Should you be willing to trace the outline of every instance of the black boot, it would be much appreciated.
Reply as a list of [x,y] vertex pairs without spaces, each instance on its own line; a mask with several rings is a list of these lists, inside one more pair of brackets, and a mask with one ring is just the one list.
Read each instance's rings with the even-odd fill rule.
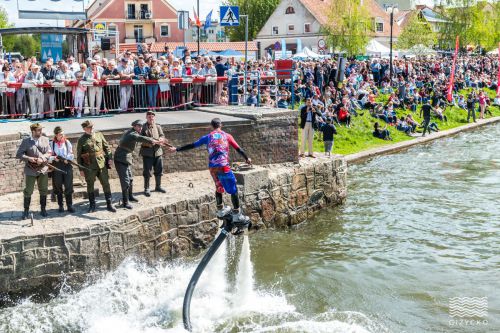
[[131,181],[129,186],[128,189],[128,201],[133,202],[139,202],[133,195],[133,182]]
[[107,210],[114,213],[116,212],[116,208],[113,206],[111,198],[111,193],[105,193],[106,204],[107,206]]
[[40,197],[41,215],[43,217],[47,217],[48,215],[46,209],[47,200],[47,196],[45,195],[41,195]]
[[73,207],[73,203],[72,194],[70,194],[65,196],[67,207],[67,211],[71,213],[74,213],[75,211]]
[[58,211],[60,212],[58,213],[63,213],[64,211],[63,199],[63,195],[61,194],[57,194],[57,202],[59,207]]
[[28,219],[29,215],[29,210],[31,199],[31,197],[24,197],[24,209],[22,217],[23,220]]
[[163,176],[159,175],[161,176],[155,176],[155,180],[156,184],[155,191],[158,192],[162,193],[166,193],[166,190],[161,187],[161,177]]
[[94,192],[88,194],[89,198],[89,207],[88,211],[89,213],[94,212],[96,211],[96,207],[95,194]]
[[150,179],[149,177],[145,177],[144,180],[144,193],[146,197],[150,197],[151,193],[150,195]]
[[122,207],[127,209],[131,209],[133,208],[129,203],[129,191],[126,190],[122,192],[122,198],[123,202]]

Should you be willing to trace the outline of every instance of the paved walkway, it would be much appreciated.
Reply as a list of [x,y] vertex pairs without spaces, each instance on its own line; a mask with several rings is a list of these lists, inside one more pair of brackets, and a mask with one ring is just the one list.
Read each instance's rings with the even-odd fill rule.
[[[62,126],[67,135],[82,133],[81,123],[86,119],[92,120],[95,125],[95,129],[100,131],[107,130],[119,130],[129,127],[132,122],[137,119],[145,120],[145,112],[135,113],[116,114],[107,116],[95,117],[76,118],[60,120],[43,120],[44,131],[47,135],[51,135],[55,126]],[[213,117],[219,117],[222,121],[226,123],[248,121],[248,120],[228,115],[219,114],[215,114],[207,112],[194,110],[184,111],[158,112],[156,118],[157,123],[161,125],[204,124],[208,125]],[[32,121],[26,120],[0,123],[1,135],[9,135],[21,133],[29,133],[29,127]]]

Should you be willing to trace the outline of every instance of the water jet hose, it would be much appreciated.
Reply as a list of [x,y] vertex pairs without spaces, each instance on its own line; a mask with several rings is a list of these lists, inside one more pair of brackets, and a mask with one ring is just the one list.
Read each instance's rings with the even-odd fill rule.
[[190,305],[193,292],[200,277],[209,262],[220,246],[231,232],[234,227],[233,223],[226,223],[229,221],[225,221],[224,225],[219,235],[212,244],[198,265],[187,287],[184,299],[183,306],[183,319],[184,327],[187,331],[192,332],[192,328],[190,320]]

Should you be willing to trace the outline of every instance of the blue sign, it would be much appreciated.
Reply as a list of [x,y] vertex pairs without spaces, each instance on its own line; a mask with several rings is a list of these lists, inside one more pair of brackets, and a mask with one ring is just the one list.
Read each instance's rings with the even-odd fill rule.
[[54,62],[57,62],[62,59],[62,41],[63,39],[62,34],[41,34],[41,61],[44,62],[49,58],[53,58]]
[[239,7],[237,6],[220,6],[220,25],[223,26],[238,26],[240,25],[239,20]]

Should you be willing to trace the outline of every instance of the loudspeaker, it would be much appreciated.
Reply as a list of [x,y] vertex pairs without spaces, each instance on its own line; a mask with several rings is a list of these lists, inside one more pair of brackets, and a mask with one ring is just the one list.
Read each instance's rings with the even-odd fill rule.
[[111,42],[110,38],[101,38],[101,50],[105,51],[109,51],[111,48]]

